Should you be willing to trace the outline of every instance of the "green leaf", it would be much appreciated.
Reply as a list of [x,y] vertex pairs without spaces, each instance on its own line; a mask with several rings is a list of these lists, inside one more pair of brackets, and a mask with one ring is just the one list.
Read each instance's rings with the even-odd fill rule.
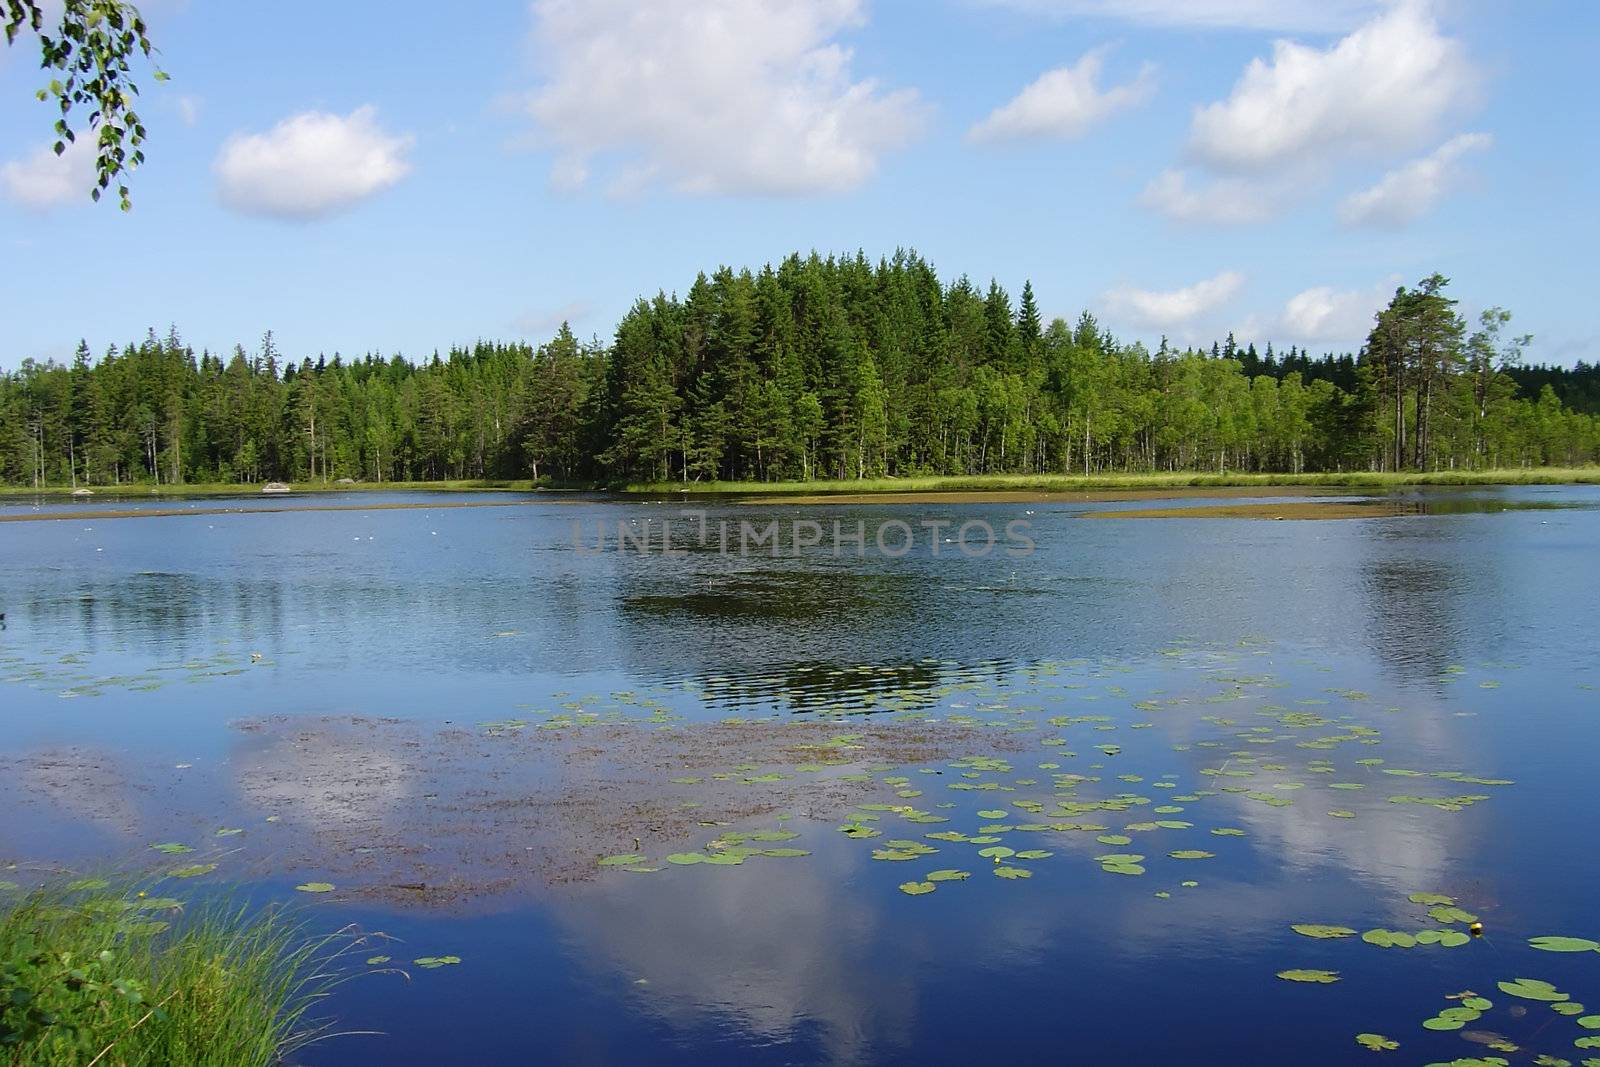
[[937,887],[930,881],[905,882],[898,886],[900,891],[911,896],[923,895],[934,892]]
[[598,860],[598,864],[604,866],[626,866],[639,864],[649,861],[647,856],[637,853],[628,853],[609,856]]
[[460,957],[453,956],[422,957],[412,961],[415,965],[427,969],[435,969],[446,966],[458,965],[462,962]]
[[1548,982],[1524,978],[1518,978],[1512,981],[1501,981],[1497,983],[1502,992],[1525,999],[1546,1002],[1570,1001],[1570,995],[1559,991]]
[[1303,983],[1324,984],[1329,984],[1340,981],[1339,972],[1319,969],[1291,969],[1278,972],[1277,977],[1287,981]]
[[1549,952],[1568,953],[1600,951],[1600,942],[1581,938],[1557,936],[1542,936],[1529,939],[1529,944],[1532,948]]
[[1294,924],[1291,929],[1307,937],[1322,939],[1339,939],[1355,936],[1357,931],[1347,927],[1316,924]]
[[1413,948],[1417,943],[1415,936],[1404,932],[1379,929],[1364,932],[1361,939],[1366,943],[1385,948]]
[[318,894],[331,892],[335,890],[336,886],[330,883],[322,882],[308,882],[295,887],[297,891],[308,893]]
[[964,870],[948,869],[943,869],[930,872],[925,879],[930,882],[956,881],[969,879],[972,873]]
[[191,865],[174,869],[168,872],[171,877],[182,879],[197,877],[212,873],[218,865],[214,863]]
[[1355,1041],[1364,1047],[1373,1051],[1391,1051],[1400,1048],[1399,1042],[1375,1033],[1363,1033],[1356,1036]]

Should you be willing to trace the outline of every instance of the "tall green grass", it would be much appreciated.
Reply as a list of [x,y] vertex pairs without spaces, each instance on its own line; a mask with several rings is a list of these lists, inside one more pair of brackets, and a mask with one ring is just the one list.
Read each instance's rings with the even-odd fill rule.
[[697,482],[635,483],[625,487],[631,493],[794,494],[905,492],[1002,491],[1068,492],[1206,487],[1307,486],[1383,488],[1423,485],[1449,486],[1600,483],[1600,466],[1572,468],[1523,468],[1475,471],[1306,473],[1302,474],[1206,474],[1194,472],[1090,475],[975,475],[774,482]]
[[202,904],[189,911],[175,898],[159,898],[132,884],[117,888],[97,879],[34,890],[0,918],[0,1063],[12,1067],[164,1067],[238,1067],[272,1064],[328,1032],[309,1013],[340,981],[339,959],[357,939],[347,935],[314,937],[283,911],[226,903]]

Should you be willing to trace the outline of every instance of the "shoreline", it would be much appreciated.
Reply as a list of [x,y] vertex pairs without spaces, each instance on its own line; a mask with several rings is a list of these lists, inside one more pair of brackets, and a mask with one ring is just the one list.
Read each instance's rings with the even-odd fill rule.
[[1484,486],[1600,484],[1600,466],[1577,468],[1543,468],[1473,471],[1252,474],[1001,475],[935,476],[792,482],[733,482],[594,484],[555,484],[506,479],[333,483],[291,483],[287,494],[264,494],[259,484],[217,483],[163,485],[88,486],[91,496],[74,497],[72,486],[45,487],[0,486],[0,502],[33,499],[92,501],[98,499],[139,500],[318,495],[338,493],[408,492],[466,493],[506,492],[562,494],[591,492],[640,497],[749,497],[765,502],[778,499],[799,503],[826,499],[836,502],[909,494],[948,495],[952,501],[971,494],[1005,494],[1019,500],[1092,493],[1123,492],[1207,495],[1204,491],[1272,488],[1389,489],[1417,486]]

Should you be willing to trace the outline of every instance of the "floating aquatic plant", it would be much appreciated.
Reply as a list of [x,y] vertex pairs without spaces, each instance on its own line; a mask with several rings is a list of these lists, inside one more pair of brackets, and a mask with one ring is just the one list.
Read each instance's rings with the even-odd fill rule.
[[1277,977],[1286,981],[1317,984],[1331,984],[1341,980],[1339,972],[1319,969],[1289,969],[1277,973]]

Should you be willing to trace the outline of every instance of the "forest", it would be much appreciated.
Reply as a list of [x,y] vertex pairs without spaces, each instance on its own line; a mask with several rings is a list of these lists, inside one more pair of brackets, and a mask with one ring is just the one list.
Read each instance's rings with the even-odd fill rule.
[[663,293],[636,301],[608,341],[581,342],[565,325],[545,344],[479,342],[418,361],[370,354],[354,359],[284,354],[269,332],[253,351],[196,352],[173,330],[95,354],[83,343],[70,365],[26,359],[0,378],[0,482],[39,486],[534,478],[557,484],[890,477],[922,474],[1467,470],[1592,463],[1600,458],[1600,369],[1524,365],[1530,338],[1510,333],[1510,313],[1494,307],[1467,324],[1438,274],[1396,291],[1359,352],[1315,357],[1295,346],[1281,353],[1225,339],[1201,349],[1119,342],[1090,315],[1044,323],[1030,283],[1015,300],[998,283],[946,282],[915,252],[884,259],[792,255],[775,267],[700,275],[682,297]]

